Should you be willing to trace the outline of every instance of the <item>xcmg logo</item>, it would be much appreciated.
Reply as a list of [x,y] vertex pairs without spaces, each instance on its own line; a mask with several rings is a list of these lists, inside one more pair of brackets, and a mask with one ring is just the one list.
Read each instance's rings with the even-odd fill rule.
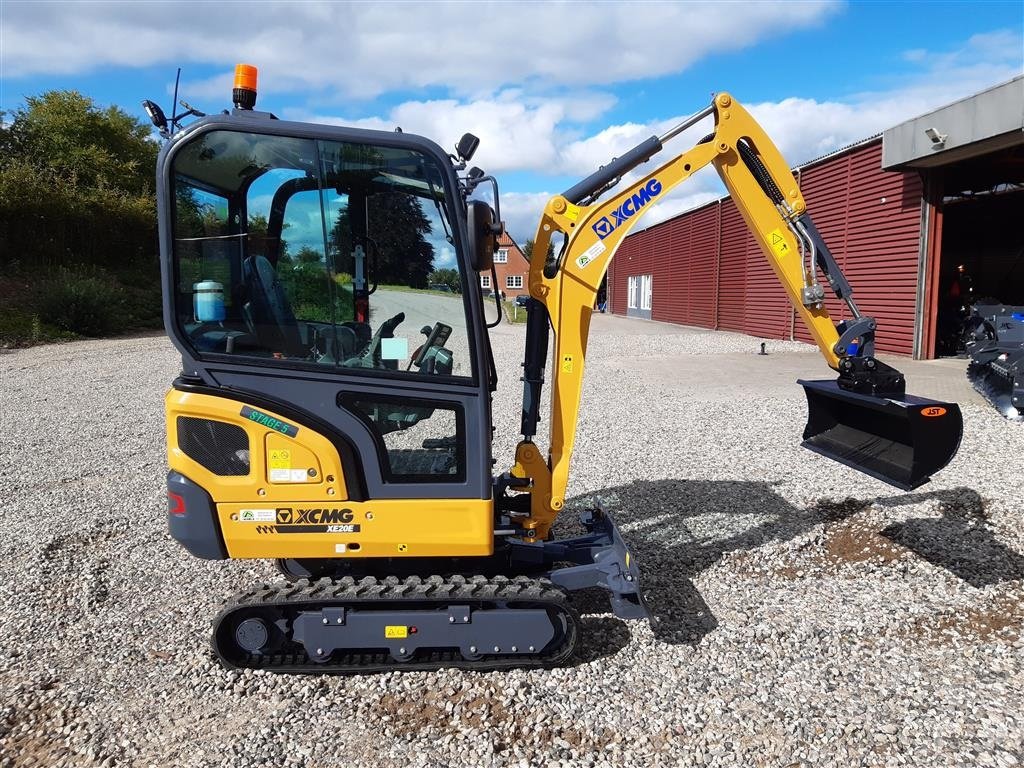
[[635,215],[648,203],[662,191],[662,183],[653,177],[637,192],[622,202],[618,208],[612,211],[611,218],[604,216],[591,227],[602,241],[628,219]]

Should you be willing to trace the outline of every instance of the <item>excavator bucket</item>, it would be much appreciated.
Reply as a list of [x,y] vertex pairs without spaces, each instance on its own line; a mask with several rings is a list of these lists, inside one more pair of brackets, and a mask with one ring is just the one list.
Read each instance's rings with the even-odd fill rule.
[[835,380],[800,381],[808,400],[808,421],[803,434],[802,446],[904,490],[911,490],[927,482],[930,476],[947,465],[957,452],[962,434],[962,416],[958,405],[907,395],[885,397],[862,394],[842,389]]

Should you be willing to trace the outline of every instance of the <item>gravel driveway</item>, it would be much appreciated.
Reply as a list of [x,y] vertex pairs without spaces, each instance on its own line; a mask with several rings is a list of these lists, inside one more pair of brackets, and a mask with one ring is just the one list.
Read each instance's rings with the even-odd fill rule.
[[[162,336],[69,344],[2,354],[0,560],[0,765],[57,766],[391,766],[702,765],[725,766],[1018,766],[1024,759],[1024,426],[1007,423],[988,407],[965,404],[965,439],[956,462],[920,491],[906,495],[798,448],[805,404],[798,386],[749,386],[743,398],[711,396],[693,378],[721,385],[756,347],[750,338],[596,317],[570,498],[576,510],[597,493],[610,504],[639,558],[658,625],[620,621],[607,613],[607,602],[583,595],[585,637],[574,665],[556,670],[486,674],[457,671],[323,678],[228,673],[212,660],[206,639],[220,599],[258,580],[275,577],[269,562],[205,562],[191,557],[165,533],[163,393],[178,369],[175,352]],[[496,329],[494,344],[505,378],[498,400],[496,458],[508,461],[518,424],[521,327]],[[804,355],[810,377],[828,372],[802,345],[769,342],[765,371]]]

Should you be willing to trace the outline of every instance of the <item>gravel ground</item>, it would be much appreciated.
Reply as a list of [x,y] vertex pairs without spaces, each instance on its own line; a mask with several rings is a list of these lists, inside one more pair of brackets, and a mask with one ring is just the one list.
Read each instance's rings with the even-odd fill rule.
[[[720,766],[1017,766],[1024,760],[1024,478],[1024,430],[980,406],[965,407],[965,441],[956,462],[920,492],[903,494],[798,448],[804,407],[798,386],[725,403],[664,376],[631,375],[631,363],[646,357],[690,367],[711,360],[726,377],[730,360],[753,349],[748,337],[622,323],[595,326],[570,497],[576,509],[597,493],[613,508],[641,563],[658,626],[615,619],[601,602],[584,597],[584,640],[574,665],[557,670],[483,674],[458,671],[323,678],[228,673],[212,660],[207,644],[208,625],[222,597],[275,573],[268,562],[200,562],[170,541],[165,528],[162,394],[178,368],[171,345],[161,337],[75,343],[8,353],[2,356],[0,553],[6,577],[0,587],[0,765],[56,766],[391,766],[701,765]],[[493,343],[506,375],[496,421],[501,426],[495,455],[506,461],[516,438],[520,329],[499,329]],[[776,359],[807,348],[770,342]]]

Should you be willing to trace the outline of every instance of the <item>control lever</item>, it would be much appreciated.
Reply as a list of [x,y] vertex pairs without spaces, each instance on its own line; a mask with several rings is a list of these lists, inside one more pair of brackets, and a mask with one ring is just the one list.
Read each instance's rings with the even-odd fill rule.
[[452,327],[438,321],[431,330],[430,329],[425,342],[416,352],[410,362],[410,368],[413,364],[418,368],[422,367],[429,351],[433,347],[443,347],[452,333]]

